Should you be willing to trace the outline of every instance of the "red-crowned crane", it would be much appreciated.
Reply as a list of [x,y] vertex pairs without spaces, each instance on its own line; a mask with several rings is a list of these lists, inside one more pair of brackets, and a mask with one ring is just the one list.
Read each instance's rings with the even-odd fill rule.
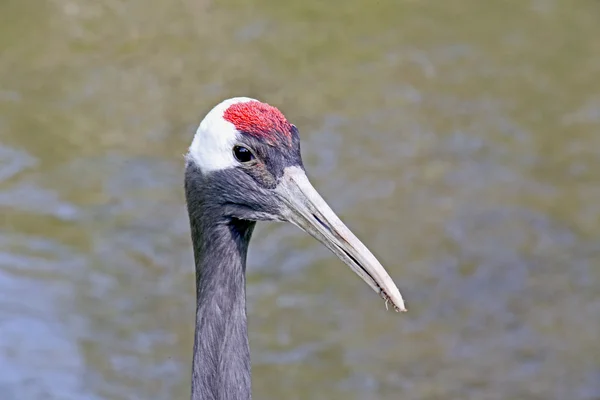
[[245,285],[246,254],[256,221],[288,221],[315,237],[335,254],[398,311],[405,311],[403,299],[392,279],[373,255],[340,220],[309,182],[302,163],[298,129],[288,121],[277,108],[250,98],[240,97],[226,100],[214,107],[201,122],[186,157],[185,190],[194,252],[196,273],[197,306],[192,378],[192,400],[251,400],[251,367],[247,328]]

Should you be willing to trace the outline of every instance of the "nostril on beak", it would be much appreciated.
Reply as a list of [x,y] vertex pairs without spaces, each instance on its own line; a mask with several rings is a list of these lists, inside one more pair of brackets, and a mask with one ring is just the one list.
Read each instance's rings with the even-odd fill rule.
[[319,223],[322,226],[329,232],[331,233],[331,231],[329,227],[316,215],[313,213],[312,215]]

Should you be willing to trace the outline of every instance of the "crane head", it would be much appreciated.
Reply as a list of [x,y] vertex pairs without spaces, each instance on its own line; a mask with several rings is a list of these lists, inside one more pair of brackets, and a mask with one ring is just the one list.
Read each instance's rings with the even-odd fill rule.
[[200,123],[186,158],[187,162],[186,185],[202,186],[204,203],[226,218],[253,221],[287,221],[297,226],[317,239],[333,252],[368,284],[398,311],[405,311],[404,301],[396,285],[383,267],[368,249],[346,226],[337,216],[310,183],[306,175],[301,157],[299,132],[277,108],[248,97],[236,97],[222,102],[213,108]]

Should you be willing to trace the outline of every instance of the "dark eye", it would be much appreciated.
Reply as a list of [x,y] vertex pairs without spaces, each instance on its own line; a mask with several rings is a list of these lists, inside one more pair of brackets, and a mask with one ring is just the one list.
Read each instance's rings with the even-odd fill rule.
[[245,163],[250,161],[254,159],[254,156],[248,148],[241,146],[236,146],[233,148],[233,152],[236,159],[240,162]]

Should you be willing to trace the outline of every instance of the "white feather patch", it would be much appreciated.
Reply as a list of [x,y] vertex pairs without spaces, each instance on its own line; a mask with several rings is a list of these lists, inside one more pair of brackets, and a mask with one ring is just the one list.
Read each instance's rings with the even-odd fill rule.
[[200,124],[197,130],[188,152],[187,158],[195,163],[200,169],[204,173],[233,167],[239,164],[234,158],[232,149],[237,141],[237,131],[234,125],[230,122],[224,119],[224,113],[233,104],[248,102],[257,100],[246,97],[238,97],[225,100],[214,107],[205,117]]

